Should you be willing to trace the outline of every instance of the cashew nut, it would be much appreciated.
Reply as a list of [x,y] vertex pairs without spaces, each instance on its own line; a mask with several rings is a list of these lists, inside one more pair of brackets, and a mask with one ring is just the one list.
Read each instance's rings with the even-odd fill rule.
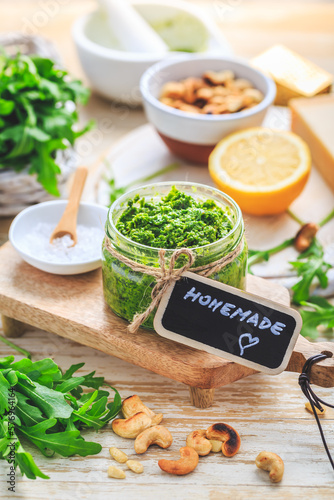
[[307,250],[310,246],[319,228],[318,224],[312,222],[312,223],[305,223],[297,233],[295,237],[294,246],[298,252],[303,252]]
[[126,476],[125,472],[120,469],[112,465],[108,467],[108,477],[120,479],[125,479],[126,477]]
[[223,70],[219,72],[210,71],[206,71],[202,76],[205,81],[211,84],[216,85],[226,84],[229,80],[233,80],[234,78],[234,74],[232,71],[228,70]]
[[[308,411],[313,414],[313,410],[311,405],[309,401],[305,403],[305,409]],[[323,416],[325,414],[326,410],[326,408],[323,408],[323,411],[321,411],[316,407],[315,406],[315,410],[318,416]]]
[[137,454],[141,454],[147,451],[148,447],[154,444],[158,445],[162,448],[168,448],[172,443],[173,439],[168,429],[163,426],[157,425],[145,430],[138,435],[136,439],[134,444],[134,448]]
[[111,447],[109,450],[111,457],[113,458],[120,463],[125,463],[128,459],[127,455],[116,447]]
[[178,475],[185,475],[193,471],[196,467],[198,463],[199,459],[199,454],[191,447],[188,446],[180,448],[180,452],[181,458],[175,461],[163,459],[159,460],[158,464],[161,469],[166,472],[171,474]]
[[144,467],[142,463],[140,461],[134,460],[128,460],[126,463],[126,464],[129,468],[129,469],[138,474],[142,473],[144,471]]
[[211,451],[216,453],[222,451],[222,442],[218,440],[210,440],[212,447]]
[[122,412],[126,420],[131,417],[140,412],[144,413],[152,419],[152,425],[158,425],[162,421],[163,415],[161,414],[156,414],[145,405],[142,402],[139,396],[134,395],[125,399],[122,404]]
[[163,418],[163,414],[161,413],[154,415],[151,420],[151,424],[152,426],[159,425],[161,422]]
[[240,447],[241,442],[239,434],[232,427],[227,424],[223,423],[216,423],[209,427],[206,431],[206,437],[210,440],[217,440],[222,442],[222,452],[225,456],[230,457],[234,456],[238,451]]
[[270,452],[263,451],[256,457],[255,462],[257,467],[266,471],[269,471],[269,477],[271,481],[275,483],[280,482],[283,476],[284,470],[284,465],[283,461],[277,454]]
[[186,440],[186,444],[187,446],[192,448],[201,456],[205,456],[209,454],[212,448],[212,444],[210,442],[206,437],[206,431],[201,429],[200,430],[196,430],[190,433],[187,438]]
[[152,425],[152,419],[145,414],[146,413],[140,412],[127,419],[117,419],[113,420],[112,424],[112,428],[115,433],[120,436],[126,438],[134,439],[144,430],[148,428]]

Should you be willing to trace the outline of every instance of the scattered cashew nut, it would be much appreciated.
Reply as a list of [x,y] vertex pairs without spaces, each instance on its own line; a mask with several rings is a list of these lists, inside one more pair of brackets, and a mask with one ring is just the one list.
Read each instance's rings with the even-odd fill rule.
[[[305,409],[308,411],[313,414],[313,410],[311,405],[309,401],[305,403]],[[315,406],[315,410],[318,416],[323,416],[325,414],[326,410],[326,408],[323,408],[323,411],[321,411],[316,407]]]
[[212,446],[212,447],[211,451],[217,453],[222,451],[222,442],[218,440],[209,440]]
[[284,465],[283,461],[277,454],[270,452],[263,451],[256,457],[255,462],[257,467],[261,469],[269,472],[269,477],[271,481],[275,483],[280,482],[283,476],[284,470]]
[[138,474],[139,474],[143,473],[144,469],[144,468],[143,464],[139,461],[135,460],[127,460],[126,464],[129,468],[129,469]]
[[190,433],[187,438],[186,440],[186,444],[187,446],[192,448],[201,456],[205,456],[209,454],[212,449],[212,445],[206,436],[206,431],[201,429],[200,430],[196,430]]
[[137,454],[141,454],[146,452],[149,446],[155,444],[165,449],[171,446],[173,439],[168,429],[160,425],[156,425],[145,430],[138,435],[136,439],[134,444],[134,448]]
[[211,440],[217,440],[222,442],[222,453],[227,457],[231,457],[235,455],[238,451],[240,447],[241,442],[240,437],[237,431],[227,424],[223,423],[216,423],[209,427],[206,431],[206,435],[207,439]]
[[112,424],[112,428],[115,433],[120,436],[126,438],[134,439],[143,431],[148,428],[152,425],[152,419],[143,412],[140,412],[127,419],[117,419],[113,420]]
[[197,467],[199,459],[199,454],[191,447],[188,446],[180,448],[180,452],[181,458],[175,461],[163,459],[159,460],[158,464],[161,469],[166,472],[171,474],[178,475],[185,475],[193,471]]
[[126,463],[128,459],[127,455],[116,447],[111,447],[109,450],[111,457],[115,459],[117,462],[122,463]]
[[143,403],[138,395],[134,395],[125,399],[122,404],[122,412],[125,418],[126,419],[130,418],[136,414],[142,412],[152,419],[152,425],[158,425],[162,421],[163,415],[161,414],[156,414]]
[[126,475],[124,471],[112,465],[108,467],[108,477],[112,478],[121,479],[125,479],[126,477]]
[[306,251],[310,246],[315,236],[319,229],[319,227],[316,223],[310,222],[312,223],[307,223],[302,226],[295,236],[294,245],[296,249],[299,253]]

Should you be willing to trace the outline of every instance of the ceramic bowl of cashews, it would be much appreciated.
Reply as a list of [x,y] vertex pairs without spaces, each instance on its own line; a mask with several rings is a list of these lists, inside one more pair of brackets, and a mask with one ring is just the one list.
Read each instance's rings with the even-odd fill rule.
[[[179,452],[180,458],[173,460],[160,458],[158,465],[162,471],[173,475],[182,476],[193,472],[198,465],[201,457],[208,455],[212,452],[219,453],[228,458],[234,457],[240,449],[241,441],[239,434],[233,427],[225,423],[216,423],[211,425],[206,429],[193,430],[186,438],[186,446],[180,448]],[[116,418],[112,423],[113,432],[123,438],[134,440],[134,450],[137,455],[141,455],[147,452],[152,445],[156,445],[163,449],[169,448],[173,442],[173,438],[170,432],[164,425],[160,425],[163,419],[163,414],[154,412],[143,403],[138,395],[134,395],[125,399],[122,404],[122,413],[124,418]],[[255,463],[258,468],[269,472],[269,477],[272,482],[279,482],[283,478],[284,464],[281,458],[274,453],[263,451],[255,458]],[[125,466],[133,472],[139,474],[144,473],[144,466],[140,460],[129,459],[128,455],[117,447],[111,447],[109,451],[112,459]],[[108,469],[108,476],[117,479],[126,479],[126,471],[115,465],[110,465]]]
[[243,61],[213,56],[189,56],[180,60],[168,60],[154,65],[143,74],[140,85],[145,111],[148,119],[172,153],[193,163],[207,163],[209,155],[220,140],[227,135],[238,130],[261,125],[268,109],[274,100],[276,92],[275,83],[267,76]]

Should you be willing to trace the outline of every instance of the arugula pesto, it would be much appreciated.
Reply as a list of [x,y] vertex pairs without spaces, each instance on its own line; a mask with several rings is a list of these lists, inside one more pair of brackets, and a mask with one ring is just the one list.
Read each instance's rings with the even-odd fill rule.
[[[224,194],[213,194],[212,199],[207,197],[207,189],[201,192],[202,186],[198,186],[198,198],[194,198],[192,187],[185,186],[184,192],[172,186],[165,196],[156,197],[159,186],[153,187],[145,198],[138,195],[126,198],[123,205],[121,199],[115,209],[116,213],[122,212],[115,221],[111,212],[106,228],[106,234],[116,250],[134,261],[153,267],[159,267],[159,248],[165,248],[167,265],[174,249],[183,247],[192,248],[195,258],[194,267],[205,265],[214,262],[234,249],[242,239],[242,250],[234,260],[220,270],[213,273],[210,278],[241,289],[245,288],[245,279],[247,260],[247,244],[244,238],[242,220],[236,225],[236,213],[224,201]],[[144,311],[152,301],[151,292],[156,282],[153,276],[132,269],[122,262],[103,246],[102,272],[104,295],[107,304],[119,316],[131,322],[136,313]],[[142,325],[152,329],[155,310]],[[175,265],[180,266],[185,263],[180,257]]]
[[178,190],[173,186],[170,192],[158,202],[148,201],[138,195],[127,202],[127,206],[117,222],[116,226],[117,230],[132,241],[156,248],[174,249],[184,247],[190,248],[202,246],[213,243],[227,235],[233,228],[230,211],[227,207],[223,209],[216,204],[214,200],[196,201],[193,197]]

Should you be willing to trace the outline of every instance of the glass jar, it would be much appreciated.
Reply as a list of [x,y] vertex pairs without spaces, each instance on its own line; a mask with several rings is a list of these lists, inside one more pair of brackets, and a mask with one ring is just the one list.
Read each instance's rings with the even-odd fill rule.
[[[109,211],[105,229],[111,245],[117,252],[134,261],[152,267],[159,268],[159,248],[150,247],[133,241],[120,233],[116,228],[117,221],[127,205],[128,200],[132,199],[137,195],[146,199],[158,202],[171,191],[172,186],[201,202],[210,199],[215,201],[217,205],[223,208],[229,207],[233,226],[232,230],[224,237],[213,243],[197,247],[190,247],[195,257],[195,261],[192,267],[197,267],[209,264],[216,261],[232,251],[242,242],[241,250],[238,256],[230,263],[209,277],[210,278],[241,289],[245,289],[245,282],[248,250],[244,234],[244,225],[240,209],[233,199],[216,189],[208,186],[187,182],[165,182],[149,185],[131,190],[114,202]],[[131,269],[108,251],[103,244],[102,268],[104,296],[107,303],[117,315],[131,322],[135,314],[145,311],[151,302],[151,292],[156,282],[154,277]],[[153,329],[153,322],[155,310],[141,326]],[[166,265],[169,266],[169,262],[174,250],[168,248],[165,253]],[[181,258],[176,262],[177,266],[185,265],[185,261]]]

